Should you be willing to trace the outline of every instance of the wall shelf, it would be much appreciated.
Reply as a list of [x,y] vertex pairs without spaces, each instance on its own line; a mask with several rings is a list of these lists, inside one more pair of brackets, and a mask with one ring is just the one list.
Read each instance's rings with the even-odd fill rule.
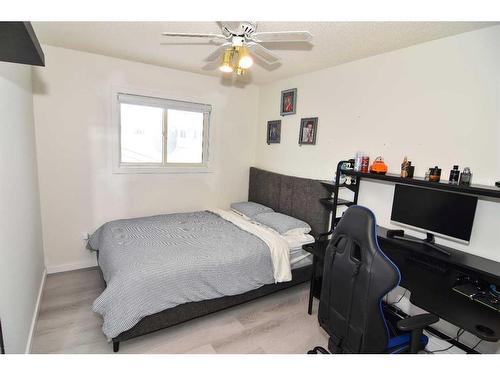
[[[332,210],[336,207],[334,202],[334,198],[321,198],[320,201],[322,204],[330,210]],[[337,206],[341,206],[343,205],[348,207],[355,204],[354,203],[354,202],[346,200],[339,198],[337,202]]]
[[343,170],[342,173],[349,176],[367,179],[392,182],[401,184],[410,185],[441,190],[457,193],[468,194],[479,196],[498,198],[500,199],[500,188],[493,186],[475,184],[467,185],[450,184],[448,181],[438,182],[430,182],[420,177],[408,178],[402,178],[397,174],[389,174],[381,175],[383,174],[366,173],[349,170]]
[[[336,188],[335,182],[331,181],[323,180],[319,182],[331,192],[333,192],[337,189]],[[346,188],[354,192],[357,191],[357,185],[355,184],[339,184],[339,188]]]

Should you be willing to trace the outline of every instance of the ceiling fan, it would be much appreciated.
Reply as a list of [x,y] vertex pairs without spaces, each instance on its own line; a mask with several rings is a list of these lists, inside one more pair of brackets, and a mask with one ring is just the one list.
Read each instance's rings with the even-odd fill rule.
[[217,60],[222,56],[220,70],[225,73],[236,72],[237,75],[241,75],[253,65],[253,56],[266,64],[271,65],[278,63],[280,59],[277,55],[259,43],[294,42],[310,42],[313,36],[307,31],[258,32],[257,31],[257,24],[254,22],[217,22],[221,29],[221,34],[209,33],[186,33],[162,32],[162,36],[177,37],[204,38],[210,38],[213,42],[223,43],[204,60],[209,62]]

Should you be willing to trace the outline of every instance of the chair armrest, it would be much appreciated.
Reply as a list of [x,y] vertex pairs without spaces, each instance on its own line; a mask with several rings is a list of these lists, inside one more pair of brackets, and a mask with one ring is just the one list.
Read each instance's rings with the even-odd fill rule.
[[416,329],[422,329],[426,327],[439,321],[438,317],[432,314],[421,314],[410,317],[398,321],[397,324],[398,329],[405,331],[412,331]]

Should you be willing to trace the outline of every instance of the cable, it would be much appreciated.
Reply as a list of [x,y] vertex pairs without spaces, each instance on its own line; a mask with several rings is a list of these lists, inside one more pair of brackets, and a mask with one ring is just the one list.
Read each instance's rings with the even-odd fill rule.
[[[455,346],[454,344],[453,344],[448,347],[443,349],[441,349],[432,351],[428,351],[428,353],[432,353],[432,354],[440,352],[443,352],[448,350]],[[459,342],[460,335],[461,336],[465,331],[464,329],[460,328],[459,330],[458,328],[457,334],[455,338],[455,341]]]
[[[431,336],[443,341],[450,341],[454,339],[453,337],[445,339],[440,337],[425,329],[424,330],[425,332]],[[451,346],[445,349],[438,350],[434,351],[427,351],[430,353],[445,351],[450,349],[455,345],[451,345]],[[484,339],[480,339],[474,346],[469,349],[471,350],[475,350],[478,346],[483,340]],[[456,336],[455,340],[458,341],[458,338],[465,332],[460,333],[460,335],[458,334],[460,330],[460,328],[457,332],[457,336]]]
[[482,339],[480,339],[471,349],[471,350],[475,350],[479,344],[484,340]]
[[427,334],[435,338],[443,341],[448,341],[446,342],[453,340],[454,338],[455,337],[443,338],[442,338],[429,331],[426,329],[423,330],[427,333],[425,334]]

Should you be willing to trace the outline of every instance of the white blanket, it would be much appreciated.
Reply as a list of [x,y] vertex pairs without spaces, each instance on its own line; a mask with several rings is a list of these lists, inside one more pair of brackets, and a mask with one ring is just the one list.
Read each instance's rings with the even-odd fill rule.
[[292,280],[290,261],[290,251],[288,242],[283,238],[278,233],[271,229],[254,223],[233,212],[220,209],[213,209],[211,211],[245,231],[250,233],[261,239],[268,247],[270,251],[273,267],[275,282],[284,282]]

